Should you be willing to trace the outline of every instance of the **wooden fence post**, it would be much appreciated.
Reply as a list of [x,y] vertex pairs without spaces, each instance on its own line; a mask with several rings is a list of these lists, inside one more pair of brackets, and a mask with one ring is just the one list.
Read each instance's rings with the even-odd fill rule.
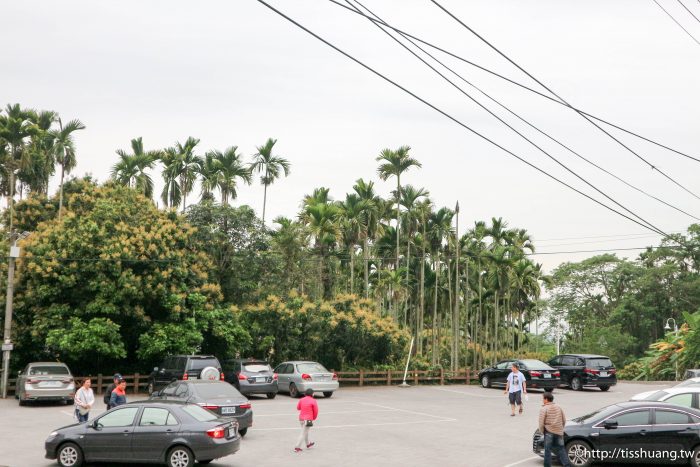
[[414,384],[417,385],[418,385],[419,381],[418,371],[417,369],[414,373]]
[[470,372],[471,374],[469,366],[466,370],[466,377],[465,384],[469,385],[471,377]]
[[444,374],[444,370],[441,366],[440,371],[440,385],[444,385],[445,381]]
[[136,394],[139,392],[140,380],[140,375],[139,373],[135,373],[134,378],[134,388],[133,393]]
[[360,387],[363,386],[364,380],[364,370],[362,369],[360,369],[359,380],[359,385]]
[[99,373],[97,377],[97,390],[98,394],[102,394],[103,392],[103,386],[102,388],[103,381],[103,377],[101,373]]
[[392,370],[387,370],[387,385],[390,386],[392,382]]

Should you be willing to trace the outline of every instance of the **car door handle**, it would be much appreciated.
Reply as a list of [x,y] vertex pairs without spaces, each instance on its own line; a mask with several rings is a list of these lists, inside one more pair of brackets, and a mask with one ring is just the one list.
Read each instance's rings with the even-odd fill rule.
[[647,434],[647,430],[641,430],[640,429],[639,434],[643,436]]

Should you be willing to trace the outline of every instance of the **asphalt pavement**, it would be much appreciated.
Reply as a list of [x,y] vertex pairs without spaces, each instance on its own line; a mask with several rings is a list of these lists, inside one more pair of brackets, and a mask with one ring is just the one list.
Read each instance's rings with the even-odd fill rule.
[[[292,451],[299,431],[295,400],[281,394],[274,399],[252,398],[254,425],[243,440],[239,453],[210,463],[211,467],[288,466],[423,466],[430,465],[515,467],[542,466],[542,460],[531,451],[532,434],[536,427],[542,392],[532,390],[523,415],[512,417],[503,390],[461,385],[440,386],[340,388],[330,400],[318,396],[319,418],[310,434],[316,446],[299,454]],[[54,467],[59,465],[44,458],[43,441],[52,430],[73,422],[73,406],[39,404],[20,407],[15,399],[0,400],[0,467]],[[658,384],[620,383],[604,393],[596,388],[577,392],[558,388],[554,393],[556,402],[562,406],[569,419],[605,405],[626,400],[636,393],[664,387]],[[98,414],[105,410],[100,400],[92,413]],[[107,467],[114,464],[95,464]],[[131,395],[130,401],[139,397]]]

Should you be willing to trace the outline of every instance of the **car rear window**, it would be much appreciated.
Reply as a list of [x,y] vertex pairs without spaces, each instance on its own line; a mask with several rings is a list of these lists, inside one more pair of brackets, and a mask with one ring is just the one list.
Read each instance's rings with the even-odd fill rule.
[[271,371],[271,367],[268,364],[264,363],[257,362],[255,363],[244,363],[243,366],[244,371],[256,373]]
[[218,369],[220,366],[218,360],[214,358],[193,358],[189,360],[188,366],[188,370],[201,370],[207,367],[213,367]]
[[522,360],[522,362],[525,366],[524,370],[525,369],[530,370],[550,370],[551,368],[550,366],[543,362],[538,360]]
[[203,422],[216,420],[218,417],[211,412],[197,405],[189,404],[183,407],[183,411],[185,412],[197,420]]
[[587,367],[595,369],[600,368],[604,368],[614,366],[609,358],[591,358],[586,360]]
[[314,373],[323,372],[328,373],[328,370],[322,365],[318,363],[303,363],[297,365],[298,371],[302,373]]
[[69,375],[68,367],[62,366],[50,365],[52,366],[33,366],[29,368],[28,374],[32,376],[62,375]]
[[209,399],[231,397],[242,397],[239,391],[228,383],[222,382],[223,383],[201,384],[194,385],[196,393],[201,397],[205,399]]
[[661,390],[655,392],[644,398],[644,400],[651,401],[658,401],[660,400],[669,394],[668,392]]

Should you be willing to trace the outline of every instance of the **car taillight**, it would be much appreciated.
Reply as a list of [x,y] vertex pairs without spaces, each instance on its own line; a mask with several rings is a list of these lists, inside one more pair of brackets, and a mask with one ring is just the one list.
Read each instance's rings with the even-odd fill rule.
[[188,374],[186,373],[184,373],[182,379],[183,380],[188,380]]
[[252,408],[252,407],[251,403],[244,403],[246,404],[241,404],[239,407],[242,409],[248,409]]
[[609,370],[610,374],[616,374],[616,369],[612,368],[614,369],[611,369]]
[[73,383],[73,380],[71,379],[69,380],[62,380],[62,383],[65,384]]
[[216,411],[220,407],[217,405],[202,403],[197,404],[199,405],[203,408],[210,410]]
[[39,383],[39,380],[35,380],[31,379],[26,381],[26,384],[35,384]]
[[225,380],[225,376],[223,372],[221,372],[220,375],[220,381],[224,381]]
[[276,373],[273,374],[273,379],[276,380],[278,380],[278,374]]
[[238,379],[242,381],[247,380],[247,377],[244,375],[240,373],[238,373]]
[[540,377],[542,376],[542,372],[538,371],[530,371],[530,375],[536,377]]
[[334,380],[338,380],[338,376],[337,373],[333,373],[332,379]]
[[590,369],[591,368],[586,368],[584,371],[585,373],[593,375],[598,374],[599,372],[598,370]]
[[220,426],[206,431],[207,435],[212,438],[217,439],[224,438],[225,436],[225,428]]
[[305,373],[301,375],[301,378],[304,380],[310,380],[313,378],[308,374]]
[[559,371],[557,371],[552,374],[556,377],[560,377],[561,375]]

